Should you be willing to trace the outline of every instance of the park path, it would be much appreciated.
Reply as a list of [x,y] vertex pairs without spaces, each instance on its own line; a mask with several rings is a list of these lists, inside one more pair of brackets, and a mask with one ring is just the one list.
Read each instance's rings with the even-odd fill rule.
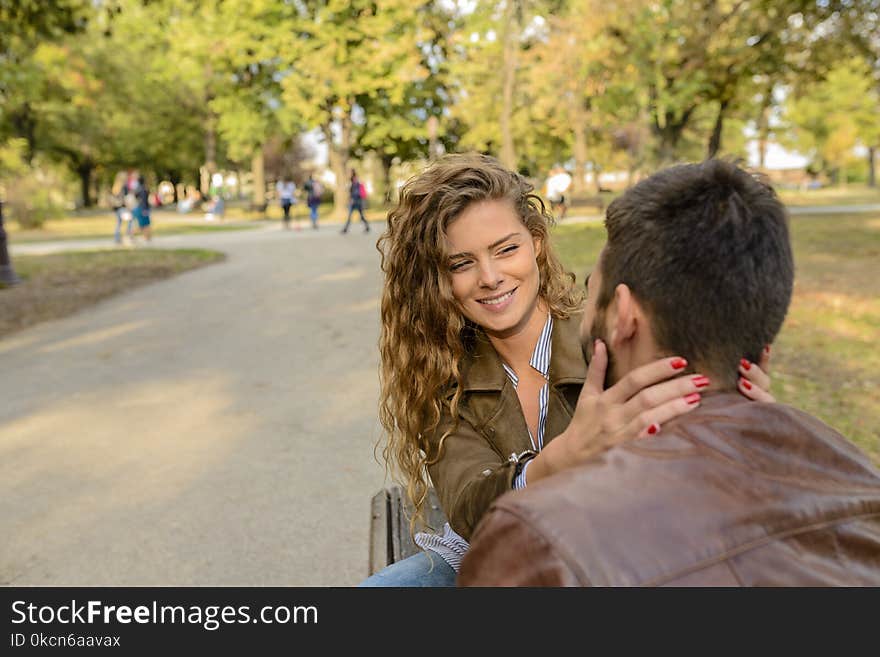
[[[216,585],[349,586],[367,575],[370,496],[386,482],[372,450],[380,434],[376,419],[378,306],[381,281],[375,231],[367,236],[356,230],[343,238],[332,225],[317,231],[285,232],[274,226],[253,230],[155,238],[156,247],[198,246],[227,252],[228,260],[114,297],[66,319],[44,323],[0,341],[0,585]],[[107,245],[106,241],[19,245],[14,254]]]

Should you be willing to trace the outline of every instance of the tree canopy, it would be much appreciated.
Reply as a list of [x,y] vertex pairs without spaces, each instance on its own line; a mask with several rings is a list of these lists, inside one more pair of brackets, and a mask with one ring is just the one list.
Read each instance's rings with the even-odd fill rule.
[[[748,139],[774,139],[811,157],[813,169],[838,177],[865,151],[871,164],[880,141],[880,2],[876,0],[713,0],[417,0],[53,0],[0,1],[0,162],[55,163],[79,181],[81,200],[87,205],[120,168],[134,166],[157,177],[202,183],[219,168],[250,168],[262,177],[264,153],[310,130],[322,136],[336,180],[345,182],[352,160],[373,152],[383,167],[386,193],[391,191],[390,171],[393,164],[429,158],[444,150],[475,150],[494,154],[509,166],[538,177],[559,163],[572,169],[576,193],[583,189],[589,174],[612,169],[634,174],[672,161],[727,154],[744,156]],[[337,212],[346,204],[346,186],[336,185]]]

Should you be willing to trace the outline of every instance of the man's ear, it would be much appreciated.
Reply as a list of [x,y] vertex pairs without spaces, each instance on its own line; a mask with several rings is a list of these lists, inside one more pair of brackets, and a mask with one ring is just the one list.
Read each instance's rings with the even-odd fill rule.
[[640,310],[638,303],[634,298],[630,289],[627,285],[621,283],[616,286],[613,299],[609,309],[609,334],[611,347],[617,348],[633,339],[636,333],[638,324],[637,320]]

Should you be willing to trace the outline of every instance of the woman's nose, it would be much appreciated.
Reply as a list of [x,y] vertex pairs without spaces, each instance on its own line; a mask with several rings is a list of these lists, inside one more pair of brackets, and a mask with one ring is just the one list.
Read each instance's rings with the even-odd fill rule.
[[481,287],[486,287],[492,289],[496,288],[502,281],[502,276],[496,265],[491,261],[487,261],[479,264],[479,283]]

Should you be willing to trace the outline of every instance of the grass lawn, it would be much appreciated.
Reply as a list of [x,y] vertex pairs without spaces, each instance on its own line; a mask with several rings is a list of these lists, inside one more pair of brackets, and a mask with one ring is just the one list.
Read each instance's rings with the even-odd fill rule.
[[[223,221],[206,221],[204,212],[181,214],[171,209],[154,210],[152,217],[153,235],[169,235],[252,229],[281,221],[282,211],[278,204],[270,204],[265,214],[248,212],[243,206],[228,205]],[[18,244],[62,240],[85,239],[112,239],[115,230],[116,220],[114,213],[107,209],[72,212],[68,217],[46,221],[41,229],[22,229],[14,220],[5,223],[10,242]],[[298,223],[303,227],[309,226],[308,208],[302,202],[291,209],[294,226]],[[387,210],[380,203],[364,211],[369,222],[385,221]],[[331,219],[331,206],[325,205],[319,209],[319,224],[340,224],[339,220]],[[355,215],[351,222],[359,221],[359,216]]]
[[[876,342],[880,332],[880,216],[880,212],[863,214],[805,215],[793,217],[791,225],[796,267],[795,291],[788,316],[773,348],[771,365],[772,391],[778,400],[815,415],[851,439],[880,463],[880,354]],[[605,240],[605,233],[602,224],[573,224],[559,226],[554,232],[556,245],[565,264],[583,282]]]
[[[61,240],[82,239],[105,239],[112,240],[116,224],[115,214],[108,210],[83,213],[76,213],[64,218],[46,221],[42,228],[25,230],[20,228],[17,223],[11,222],[6,226],[11,243],[28,243]],[[254,218],[228,216],[222,221],[207,222],[202,213],[187,215],[162,210],[153,212],[152,227],[154,235],[167,235],[248,229],[257,228],[265,224],[262,220]]]
[[798,191],[794,190],[778,190],[779,196],[787,205],[794,206],[858,205],[865,204],[880,204],[880,187],[870,188],[865,185],[849,185],[845,187],[838,186],[813,190]]
[[13,332],[46,320],[64,317],[114,294],[195,268],[225,259],[225,255],[219,252],[197,249],[169,250],[146,249],[117,251],[86,251],[34,256],[17,256],[14,261],[15,271],[24,282],[9,288],[0,288],[0,338]]

